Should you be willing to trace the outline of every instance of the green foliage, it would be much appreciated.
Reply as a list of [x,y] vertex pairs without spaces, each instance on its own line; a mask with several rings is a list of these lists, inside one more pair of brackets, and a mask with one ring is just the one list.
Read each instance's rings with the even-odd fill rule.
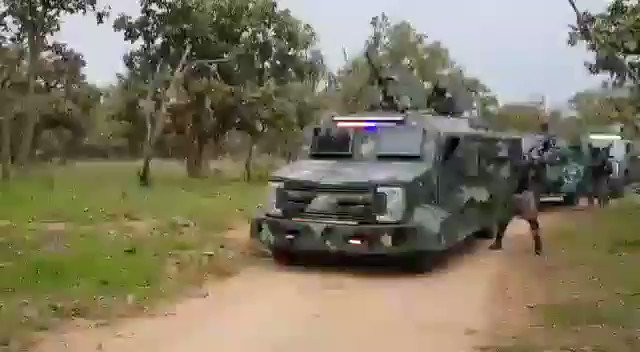
[[640,207],[636,199],[628,199],[607,209],[574,214],[571,221],[548,235],[549,248],[554,248],[552,256],[554,270],[546,277],[547,292],[546,303],[538,306],[539,320],[544,328],[526,336],[538,350],[577,350],[589,346],[591,350],[614,351],[637,351],[640,347],[637,332],[640,327],[640,316],[635,308],[640,305],[640,278],[637,274],[637,269],[640,264],[640,246],[637,237],[637,229],[640,223],[637,213]]
[[[182,216],[190,218],[206,228],[219,230],[224,224],[223,219],[234,216],[239,209],[247,211],[247,197],[250,197],[250,203],[260,199],[260,194],[253,196],[260,185],[249,185],[245,186],[223,179],[219,183],[212,180],[185,180],[178,163],[159,162],[158,192],[139,189],[131,176],[135,174],[134,164],[127,162],[87,162],[75,167],[71,166],[49,171],[34,172],[34,176],[18,179],[9,186],[1,187],[0,211],[2,218],[22,223],[47,220],[66,221],[82,224],[98,223],[108,218],[120,218],[127,217],[143,219],[153,218],[168,219],[174,216]],[[224,207],[219,206],[220,201],[224,203]],[[217,214],[213,218],[210,214]],[[96,184],[102,185],[96,188]]]
[[[367,48],[371,45],[379,53],[373,64],[383,67],[387,74],[395,75],[400,83],[392,89],[392,94],[410,96],[412,107],[420,109],[433,108],[438,102],[426,99],[436,86],[445,88],[457,98],[461,110],[471,110],[473,95],[477,94],[481,108],[485,113],[497,105],[497,100],[490,93],[489,89],[477,79],[465,76],[460,68],[451,58],[447,49],[438,41],[428,42],[426,34],[418,33],[407,21],[391,24],[386,14],[372,18],[372,33],[367,43]],[[356,57],[337,73],[340,104],[338,110],[349,111],[362,110],[377,102],[379,93],[371,87],[376,84],[371,79],[371,74],[363,57]]]
[[2,0],[0,4],[2,4],[0,12],[1,26],[4,32],[8,34],[8,39],[15,43],[21,43],[28,39],[28,33],[32,33],[42,38],[59,32],[62,18],[67,15],[94,13],[99,24],[103,23],[109,14],[109,9],[97,7],[97,0],[80,0],[58,1],[36,0]]
[[615,123],[620,123],[624,128],[624,132],[628,138],[634,138],[637,134],[637,103],[638,99],[634,94],[635,91],[621,88],[622,92],[606,89],[595,91],[585,91],[576,93],[568,102],[576,112],[576,116],[582,125],[582,129],[586,130],[595,127],[609,126]]
[[640,51],[640,33],[638,29],[640,25],[640,6],[637,2],[625,0],[612,0],[604,12],[595,14],[588,12],[577,13],[578,21],[569,33],[569,44],[573,46],[580,42],[585,42],[588,49],[596,55],[594,61],[586,64],[589,71],[595,74],[602,72],[609,73],[618,85],[624,84],[630,77],[637,85],[640,72],[640,61],[636,58]]
[[496,115],[491,118],[491,122],[494,128],[501,130],[513,130],[521,132],[530,132],[539,131],[540,123],[545,116],[543,112],[537,106],[520,104],[505,104],[498,109]]
[[[128,314],[152,305],[156,298],[163,298],[178,292],[183,285],[199,284],[208,274],[221,274],[229,264],[228,255],[220,246],[222,239],[214,234],[249,216],[264,194],[262,184],[247,184],[220,176],[216,181],[186,179],[179,165],[163,163],[158,168],[155,181],[160,187],[140,189],[131,177],[135,172],[136,164],[116,162],[111,163],[87,163],[61,168],[56,171],[43,170],[26,177],[14,180],[11,185],[0,185],[0,304],[0,346],[28,331],[45,329],[56,320],[69,317],[106,318],[120,314]],[[216,256],[208,261],[201,251],[214,251]],[[181,263],[173,275],[169,270],[176,259]]]

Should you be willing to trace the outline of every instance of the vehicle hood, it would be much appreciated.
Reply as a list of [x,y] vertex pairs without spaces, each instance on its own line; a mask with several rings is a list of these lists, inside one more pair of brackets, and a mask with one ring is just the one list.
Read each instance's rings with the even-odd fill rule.
[[410,182],[428,170],[428,166],[422,161],[378,161],[372,162],[358,161],[314,160],[300,160],[287,165],[277,170],[272,176],[276,178],[295,180],[301,180],[329,184],[349,183],[356,182],[389,183],[403,183]]

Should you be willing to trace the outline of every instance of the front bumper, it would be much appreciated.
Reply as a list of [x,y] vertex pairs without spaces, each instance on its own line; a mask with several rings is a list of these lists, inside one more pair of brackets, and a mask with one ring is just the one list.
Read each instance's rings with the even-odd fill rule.
[[543,196],[556,196],[570,194],[578,192],[578,186],[579,182],[571,180],[558,180],[553,182],[548,182],[540,186],[540,194]]
[[439,237],[435,234],[426,234],[418,226],[411,224],[387,224],[356,225],[334,224],[267,217],[253,218],[251,225],[251,237],[272,250],[276,249],[297,252],[311,252],[330,253],[350,255],[377,255],[392,256],[409,254],[426,251],[434,247],[434,243]]

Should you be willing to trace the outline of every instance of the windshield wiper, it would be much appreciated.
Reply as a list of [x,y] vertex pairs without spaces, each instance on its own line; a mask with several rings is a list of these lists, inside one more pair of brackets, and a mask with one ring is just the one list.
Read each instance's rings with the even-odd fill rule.
[[348,159],[353,158],[353,154],[333,153],[314,153],[309,155],[311,156],[309,157],[316,159],[338,159],[336,158],[343,159]]
[[378,154],[377,159],[381,160],[382,159],[408,159],[410,160],[419,159],[422,157],[419,155],[414,155],[401,154],[397,155],[379,155]]

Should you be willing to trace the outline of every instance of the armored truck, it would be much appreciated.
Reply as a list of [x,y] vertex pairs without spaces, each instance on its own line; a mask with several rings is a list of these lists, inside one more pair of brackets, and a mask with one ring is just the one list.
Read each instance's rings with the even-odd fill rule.
[[612,171],[609,182],[610,193],[612,197],[618,198],[623,196],[625,188],[630,181],[630,166],[632,149],[632,142],[624,139],[618,134],[591,133],[585,136],[583,143],[587,145],[584,147],[590,155],[593,150],[598,150],[606,154],[612,166]]
[[344,116],[335,116],[308,130],[305,157],[276,171],[270,178],[268,199],[258,215],[251,222],[251,237],[270,249],[276,262],[288,263],[295,257],[313,252],[353,255],[402,256],[411,268],[423,271],[431,253],[445,250],[473,235],[491,238],[500,212],[515,186],[515,177],[510,166],[523,156],[521,137],[503,135],[472,126],[469,119],[440,116],[426,116],[418,111],[398,112],[383,111]]
[[547,137],[541,134],[536,133],[534,134],[528,134],[523,136],[523,147],[526,157],[531,157],[531,154],[535,153],[534,149],[542,147],[545,139],[549,140],[552,145],[548,146],[547,152],[540,156],[541,160],[536,171],[536,190],[538,200],[542,202],[559,200],[568,205],[576,205],[579,200],[579,196],[582,190],[585,170],[585,163],[583,155],[580,151],[580,147],[576,148],[565,141],[561,139],[553,137]]

